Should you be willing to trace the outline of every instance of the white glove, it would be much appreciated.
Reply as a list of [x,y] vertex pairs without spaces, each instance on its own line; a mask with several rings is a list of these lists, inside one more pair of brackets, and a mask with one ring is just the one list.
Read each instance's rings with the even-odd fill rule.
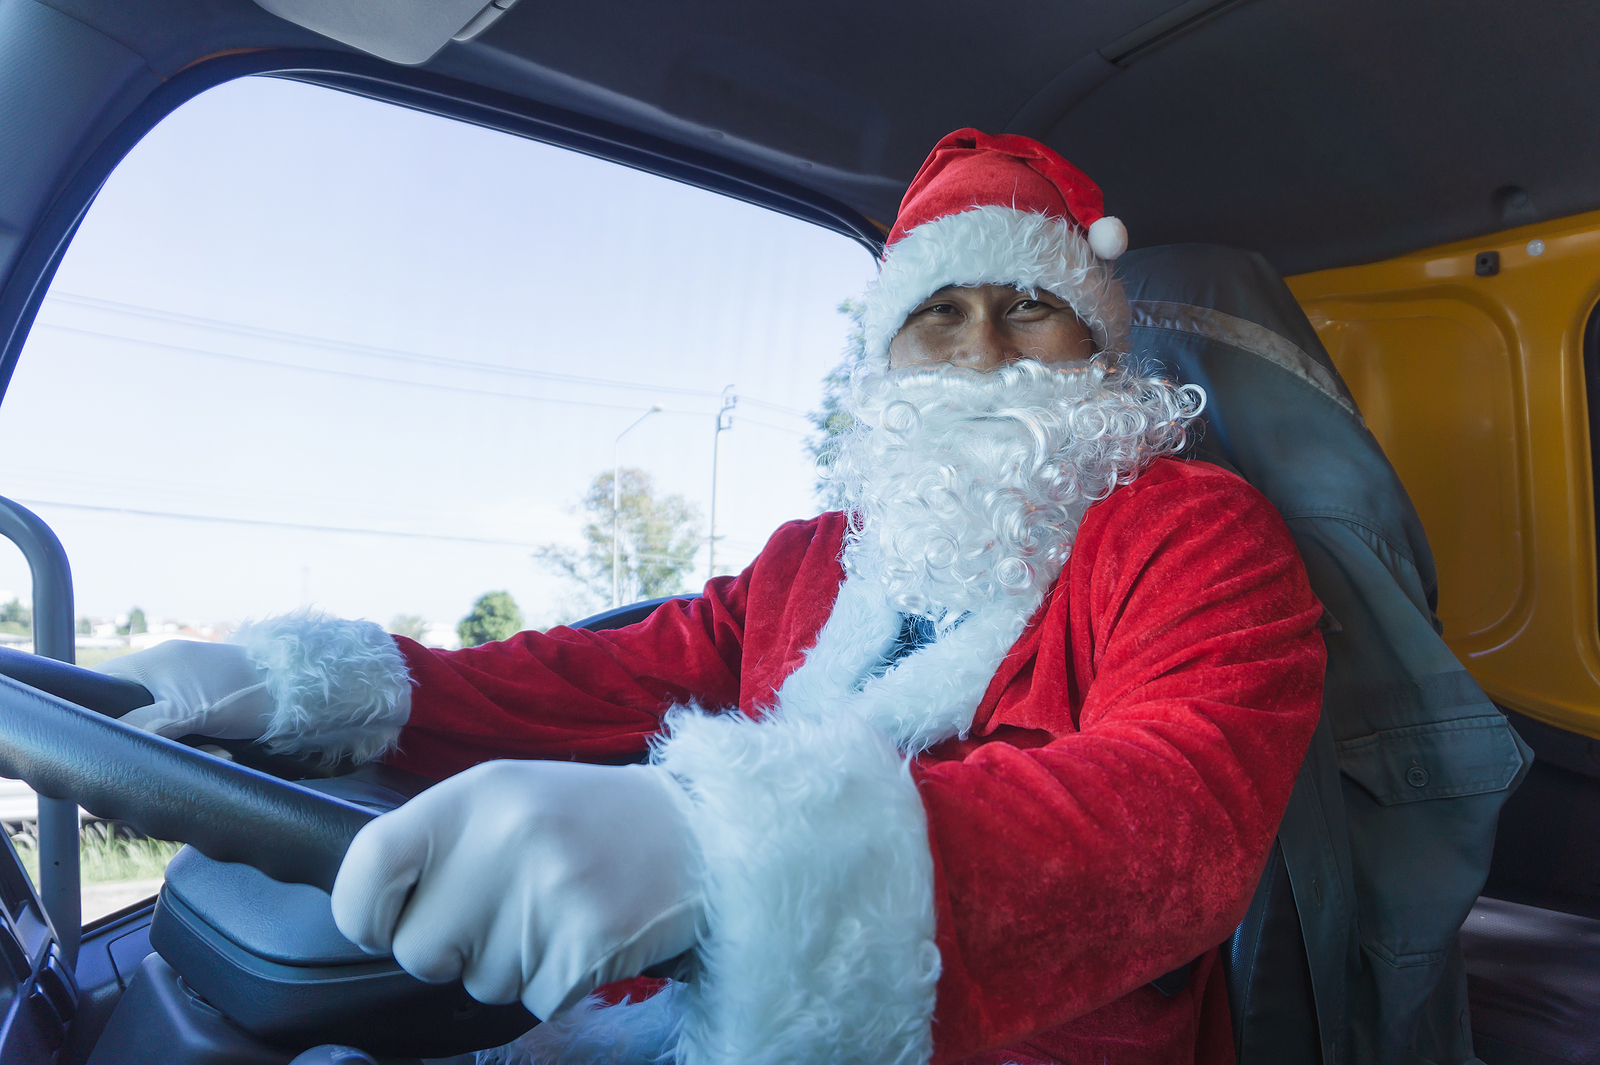
[[244,647],[232,644],[169,640],[149,649],[109,660],[95,667],[96,672],[143,684],[156,699],[153,704],[135,709],[121,718],[124,723],[171,738],[193,734],[222,739],[257,739],[267,731],[274,706],[263,671],[255,667]]
[[370,953],[391,953],[403,968],[425,982],[447,982],[460,976],[471,997],[492,1005],[518,1000],[543,1021],[559,1015],[600,985],[638,974],[695,946],[703,909],[696,846],[678,802],[685,800],[672,777],[659,768],[542,761],[486,762],[439,784],[361,829],[345,855],[332,895],[333,918],[344,935]]

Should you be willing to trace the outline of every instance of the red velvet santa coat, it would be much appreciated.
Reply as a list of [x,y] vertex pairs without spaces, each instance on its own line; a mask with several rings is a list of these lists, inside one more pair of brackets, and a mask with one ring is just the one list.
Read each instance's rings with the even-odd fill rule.
[[[966,738],[949,740],[915,757],[910,770],[926,816],[940,963],[933,1013],[933,1061],[1231,1063],[1232,1041],[1217,951],[1248,905],[1319,712],[1325,650],[1315,628],[1320,612],[1287,529],[1270,504],[1238,478],[1208,464],[1161,460],[1085,514],[1067,568],[993,677]],[[670,707],[691,703],[759,715],[816,640],[841,587],[843,518],[835,513],[783,526],[745,573],[710,581],[701,600],[668,604],[640,625],[602,633],[560,628],[452,653],[399,640],[417,686],[395,764],[437,778],[496,757],[624,762],[642,757]],[[1166,998],[1147,982],[1198,957],[1185,990]]]

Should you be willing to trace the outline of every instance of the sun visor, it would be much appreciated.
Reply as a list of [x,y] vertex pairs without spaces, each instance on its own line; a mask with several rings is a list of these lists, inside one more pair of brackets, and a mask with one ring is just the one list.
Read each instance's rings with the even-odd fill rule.
[[516,0],[391,0],[256,0],[257,5],[277,16],[342,43],[399,64],[414,65],[428,61],[450,40],[471,40],[512,7]]

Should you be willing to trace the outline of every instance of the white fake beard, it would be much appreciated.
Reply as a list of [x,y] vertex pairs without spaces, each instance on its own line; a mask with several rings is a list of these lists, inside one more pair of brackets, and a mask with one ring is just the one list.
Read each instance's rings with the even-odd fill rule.
[[927,617],[945,629],[965,613],[1012,596],[1022,605],[1034,603],[1062,572],[1084,511],[1160,455],[1180,452],[1187,442],[1186,426],[1204,409],[1203,390],[1104,366],[1099,359],[1063,370],[1025,359],[988,374],[950,366],[860,374],[852,382],[854,428],[841,441],[828,475],[844,487],[849,521],[842,561],[850,577],[880,584],[897,611]]

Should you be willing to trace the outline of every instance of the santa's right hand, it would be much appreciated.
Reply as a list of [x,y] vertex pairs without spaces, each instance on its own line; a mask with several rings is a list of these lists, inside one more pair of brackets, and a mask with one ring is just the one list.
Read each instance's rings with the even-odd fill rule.
[[219,739],[257,739],[267,731],[274,703],[266,685],[265,673],[253,663],[243,646],[171,639],[149,649],[108,660],[93,668],[98,672],[144,685],[156,702],[133,710],[120,718],[124,723],[171,738],[194,734]]

